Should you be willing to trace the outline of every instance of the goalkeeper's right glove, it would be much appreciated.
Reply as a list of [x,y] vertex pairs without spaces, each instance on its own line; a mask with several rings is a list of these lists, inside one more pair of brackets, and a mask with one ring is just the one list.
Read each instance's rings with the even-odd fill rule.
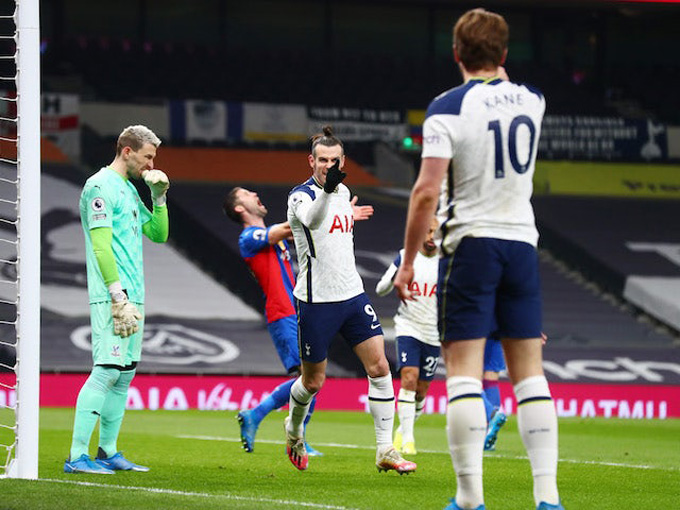
[[166,204],[166,194],[170,184],[167,176],[163,171],[156,169],[151,170],[146,170],[142,173],[142,177],[147,185],[150,189],[154,205],[161,206]]
[[135,306],[135,305],[129,302],[127,296],[123,290],[120,282],[115,282],[109,286],[109,290],[112,301],[112,313],[114,328],[114,334],[121,336],[123,338],[128,337],[137,332],[139,329],[138,321],[142,319],[142,315]]
[[333,193],[339,184],[343,181],[347,174],[339,168],[340,163],[340,159],[338,159],[333,166],[328,169],[325,182],[323,188],[326,193]]

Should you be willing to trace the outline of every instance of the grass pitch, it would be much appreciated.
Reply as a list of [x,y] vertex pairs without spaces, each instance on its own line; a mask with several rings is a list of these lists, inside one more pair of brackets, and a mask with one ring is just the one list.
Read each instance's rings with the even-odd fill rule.
[[[70,508],[181,509],[280,509],[303,508],[316,509],[407,510],[443,508],[456,489],[444,431],[445,419],[442,415],[425,415],[416,423],[417,473],[407,476],[377,472],[374,466],[374,435],[371,415],[361,413],[320,411],[315,414],[308,431],[308,441],[326,455],[311,459],[308,471],[300,472],[293,468],[285,455],[282,426],[284,412],[270,414],[260,426],[254,453],[248,454],[240,448],[239,431],[234,412],[164,411],[128,411],[118,446],[131,460],[152,467],[149,473],[119,472],[112,476],[63,474],[63,463],[68,453],[74,409],[41,409],[40,464],[38,481],[0,479],[0,508],[21,510]],[[680,420],[568,419],[560,419],[560,459],[558,479],[566,510],[680,509]],[[517,432],[515,416],[510,418],[500,434],[496,451],[486,454],[484,468],[486,507],[491,510],[533,510],[530,468]]]

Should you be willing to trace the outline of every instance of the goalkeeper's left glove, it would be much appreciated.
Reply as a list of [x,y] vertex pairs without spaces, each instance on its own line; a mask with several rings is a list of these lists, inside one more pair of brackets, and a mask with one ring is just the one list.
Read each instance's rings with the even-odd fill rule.
[[166,204],[166,194],[170,184],[167,176],[163,171],[156,169],[151,170],[146,170],[142,173],[142,177],[147,185],[150,189],[154,205],[161,206]]
[[142,319],[142,315],[134,304],[130,303],[119,281],[109,285],[109,290],[112,301],[112,313],[114,328],[114,334],[121,336],[123,338],[130,336],[139,330],[138,321]]

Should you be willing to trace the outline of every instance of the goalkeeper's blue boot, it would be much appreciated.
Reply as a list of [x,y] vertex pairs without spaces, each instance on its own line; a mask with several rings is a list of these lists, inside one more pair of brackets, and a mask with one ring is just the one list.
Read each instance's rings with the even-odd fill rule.
[[95,459],[95,463],[106,469],[114,471],[127,471],[146,472],[151,471],[149,467],[138,465],[130,461],[123,456],[122,452],[118,452],[114,455],[107,458],[105,452],[99,447],[97,458]]
[[83,454],[77,459],[73,461],[69,459],[66,460],[64,466],[64,473],[102,474],[108,475],[115,474],[113,470],[109,469],[98,464],[91,459],[89,455]]
[[545,502],[541,502],[537,507],[537,510],[565,510],[560,501],[557,505],[550,504]]
[[500,430],[507,420],[507,416],[501,411],[497,410],[493,415],[490,420],[484,445],[484,451],[491,451],[495,450],[495,446],[497,439],[498,434]]
[[[450,500],[450,504],[445,507],[444,510],[465,510],[460,507],[456,504],[455,498],[451,498]],[[485,510],[485,506],[482,504],[475,508],[474,510]]]
[[249,453],[253,451],[255,437],[259,424],[254,418],[252,410],[245,410],[239,412],[237,415],[237,419],[240,426],[240,434],[242,446],[245,451]]
[[309,443],[305,442],[305,446],[308,456],[317,457],[325,455],[321,452],[312,447]]

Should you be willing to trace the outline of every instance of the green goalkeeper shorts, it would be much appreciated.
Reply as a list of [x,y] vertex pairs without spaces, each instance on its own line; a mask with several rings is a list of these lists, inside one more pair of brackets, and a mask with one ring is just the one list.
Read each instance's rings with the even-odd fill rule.
[[[114,329],[110,302],[90,304],[91,317],[91,326],[92,352],[94,365],[110,365],[127,366],[134,362],[139,362],[141,358],[144,323],[144,318],[138,322],[139,330],[131,336],[124,338],[114,334]],[[140,313],[144,316],[144,305],[134,303]]]

